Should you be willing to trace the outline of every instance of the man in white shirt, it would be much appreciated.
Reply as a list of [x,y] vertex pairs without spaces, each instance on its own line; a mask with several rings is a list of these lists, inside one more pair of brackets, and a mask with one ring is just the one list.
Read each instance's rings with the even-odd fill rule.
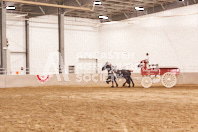
[[149,53],[146,53],[146,58],[145,60],[148,64],[149,62]]
[[149,68],[149,53],[146,53],[146,57],[145,60],[147,68]]

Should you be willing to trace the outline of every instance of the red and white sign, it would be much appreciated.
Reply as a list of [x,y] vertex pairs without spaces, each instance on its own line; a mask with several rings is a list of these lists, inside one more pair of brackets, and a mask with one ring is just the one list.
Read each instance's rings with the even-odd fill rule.
[[49,75],[38,75],[36,76],[38,81],[42,83],[44,83],[49,80]]

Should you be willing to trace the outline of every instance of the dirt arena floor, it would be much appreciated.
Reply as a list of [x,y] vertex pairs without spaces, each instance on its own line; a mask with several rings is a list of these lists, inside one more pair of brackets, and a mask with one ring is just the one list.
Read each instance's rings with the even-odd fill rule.
[[31,88],[14,88],[0,89],[0,131],[3,132],[24,131],[28,132],[35,131],[49,132],[53,131],[58,132],[64,131],[79,132],[83,131],[86,132],[130,132],[186,132],[186,131],[193,132],[198,132],[198,86],[192,85],[190,86],[178,86],[168,89],[161,86],[157,86],[147,89],[141,87],[131,88],[89,87],[65,87],[59,86]]

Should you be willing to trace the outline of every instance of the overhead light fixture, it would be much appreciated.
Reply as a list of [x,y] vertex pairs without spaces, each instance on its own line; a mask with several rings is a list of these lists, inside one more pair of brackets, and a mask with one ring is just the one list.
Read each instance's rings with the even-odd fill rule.
[[142,11],[144,11],[144,8],[142,7],[135,7],[135,10]]
[[100,5],[103,4],[99,1],[94,1],[94,5]]
[[178,0],[181,1],[185,1],[183,0]]
[[108,18],[108,16],[103,16],[101,15],[100,14],[99,19],[103,19],[107,20]]
[[6,9],[9,10],[15,10],[17,8],[14,6],[7,6]]

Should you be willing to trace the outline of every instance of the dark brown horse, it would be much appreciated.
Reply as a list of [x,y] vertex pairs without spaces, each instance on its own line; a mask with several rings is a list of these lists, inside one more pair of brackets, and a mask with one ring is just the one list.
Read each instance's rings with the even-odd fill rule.
[[117,81],[116,83],[116,77],[117,78],[122,78],[122,77],[126,79],[125,83],[123,84],[123,88],[127,82],[128,83],[130,88],[130,83],[132,82],[134,88],[134,83],[131,77],[131,72],[133,71],[127,70],[123,70],[125,69],[119,70],[117,70],[116,67],[112,66],[109,62],[105,62],[107,63],[102,67],[102,71],[105,70],[109,71],[108,72],[108,77],[106,81],[108,84],[111,80],[112,81],[112,87],[114,87],[114,83],[113,82],[115,82],[116,84],[116,87],[118,87]]

